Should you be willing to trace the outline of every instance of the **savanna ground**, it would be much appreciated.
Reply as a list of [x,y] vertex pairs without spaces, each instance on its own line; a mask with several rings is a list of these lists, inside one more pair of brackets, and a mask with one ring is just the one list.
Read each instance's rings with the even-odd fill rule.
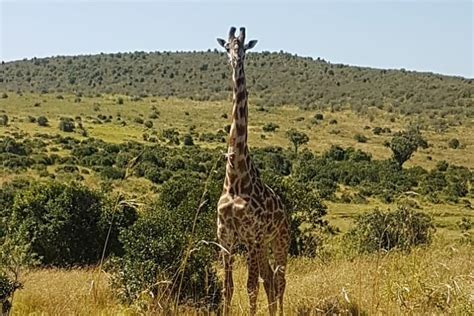
[[[421,198],[416,201],[420,209],[434,217],[437,229],[433,244],[424,248],[418,248],[409,253],[392,252],[346,258],[338,253],[342,241],[336,238],[324,246],[329,255],[312,259],[300,258],[291,259],[288,269],[288,284],[285,301],[287,313],[304,315],[319,314],[450,314],[465,315],[474,313],[474,269],[472,245],[461,242],[462,234],[457,224],[464,217],[474,219],[474,212],[461,204],[433,204]],[[25,94],[21,96],[10,93],[7,99],[0,99],[0,110],[9,115],[9,126],[0,128],[0,136],[18,132],[33,135],[37,133],[58,134],[83,139],[80,134],[59,132],[58,127],[60,117],[81,117],[89,136],[116,143],[132,140],[143,142],[143,133],[153,135],[164,129],[174,128],[184,134],[194,125],[196,131],[214,133],[230,123],[230,119],[222,117],[224,113],[230,114],[230,102],[201,102],[177,99],[145,98],[134,102],[124,95],[124,104],[117,104],[118,96],[82,97],[80,102],[74,102],[75,96],[65,94],[62,100],[51,94]],[[295,106],[271,107],[259,112],[250,105],[249,148],[273,145],[290,146],[284,132],[293,126],[309,135],[308,148],[319,153],[336,144],[345,147],[351,146],[369,153],[376,159],[390,158],[390,150],[383,145],[390,135],[374,135],[371,129],[377,126],[389,128],[393,131],[401,130],[411,123],[424,123],[425,117],[400,116],[373,108],[363,115],[356,114],[347,109],[336,112],[322,112],[324,119],[315,124],[311,121],[317,111],[304,111]],[[108,275],[96,267],[63,270],[59,269],[42,269],[26,271],[21,278],[25,286],[15,294],[13,314],[60,315],[132,315],[144,313],[135,308],[121,305],[108,285]],[[428,169],[433,169],[437,162],[443,160],[472,169],[474,165],[474,123],[467,120],[440,133],[428,128],[422,133],[431,145],[428,149],[420,150],[407,162],[406,166],[418,165]],[[376,206],[383,208],[392,207],[374,198],[363,204],[349,204],[327,201],[329,222],[345,233],[357,215]],[[236,288],[232,308],[237,315],[247,312],[246,271],[244,261],[239,257],[235,270]],[[139,184],[142,191],[150,191],[150,184],[133,178],[121,184],[122,190],[132,190]],[[49,126],[42,127],[28,121],[27,116],[42,116],[48,117]],[[100,114],[113,116],[110,123],[97,124],[93,120]],[[263,287],[261,285],[259,313],[265,315],[266,309]],[[279,128],[274,132],[263,132],[261,127],[270,122],[278,124]],[[14,173],[4,171],[0,174],[2,183],[17,177]],[[453,149],[448,147],[448,140],[458,138],[463,148]],[[153,128],[146,128],[134,120],[139,117],[153,122]],[[85,177],[85,184],[95,186],[97,179],[90,175]],[[365,135],[368,139],[364,144],[353,139],[355,134]],[[118,115],[128,123],[124,126],[115,121]],[[195,314],[196,310],[186,309],[175,312]],[[148,118],[153,111],[160,113],[157,119]],[[194,141],[201,146],[217,146],[209,143]],[[27,176],[38,177],[34,171],[26,171]]]

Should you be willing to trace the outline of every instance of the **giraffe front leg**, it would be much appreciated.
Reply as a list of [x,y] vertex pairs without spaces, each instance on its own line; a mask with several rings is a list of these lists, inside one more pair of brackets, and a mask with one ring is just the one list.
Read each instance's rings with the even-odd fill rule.
[[224,304],[224,316],[230,315],[232,297],[234,288],[233,281],[233,274],[232,269],[233,259],[231,253],[223,250],[222,252],[224,267],[224,286],[223,290]]
[[247,266],[248,264],[248,271],[247,290],[249,299],[250,311],[249,315],[254,316],[256,313],[257,301],[259,289],[259,284],[258,280],[259,276],[259,257],[258,259],[259,252],[257,246],[253,245],[248,251]]

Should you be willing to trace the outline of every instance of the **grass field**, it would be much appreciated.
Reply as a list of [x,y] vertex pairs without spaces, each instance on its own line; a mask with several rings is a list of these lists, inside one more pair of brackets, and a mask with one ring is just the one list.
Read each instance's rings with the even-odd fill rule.
[[[468,315],[474,313],[474,280],[472,247],[437,240],[431,247],[417,249],[409,254],[395,252],[391,253],[357,257],[352,260],[334,258],[326,262],[316,259],[297,258],[290,260],[288,271],[288,283],[285,301],[285,310],[288,315],[345,314],[362,315],[367,314],[371,315],[430,314]],[[25,288],[15,295],[13,315],[153,315],[173,308],[168,306],[157,307],[153,310],[144,311],[132,306],[125,306],[116,300],[107,282],[107,275],[93,268],[68,270],[46,269],[29,271],[24,277]],[[245,285],[247,273],[243,258],[237,258],[234,274],[235,282],[235,292],[233,302],[233,311],[235,315],[244,315],[248,309],[248,302]],[[267,314],[265,293],[261,284],[258,315]],[[179,309],[176,314],[196,314],[197,310]]]
[[[408,254],[397,252],[351,258],[339,256],[340,240],[335,239],[327,245],[330,256],[324,260],[299,258],[291,260],[289,265],[286,310],[290,315],[337,314],[447,314],[466,315],[474,313],[474,246],[459,242],[461,233],[457,223],[463,217],[474,219],[474,212],[461,204],[433,204],[420,197],[414,200],[420,209],[434,217],[437,228],[434,244],[426,248],[419,248]],[[199,102],[189,100],[154,98],[133,101],[123,95],[124,105],[117,104],[118,96],[82,97],[80,102],[74,102],[76,96],[66,95],[61,100],[55,95],[25,94],[21,96],[10,93],[8,98],[0,99],[0,112],[9,115],[9,127],[0,126],[0,136],[15,133],[25,133],[32,138],[36,133],[59,134],[84,139],[79,133],[59,132],[59,118],[80,116],[89,136],[117,144],[130,140],[144,142],[142,133],[159,134],[163,129],[175,128],[183,135],[194,125],[197,133],[215,132],[231,122],[229,118],[223,118],[224,112],[230,117],[231,102]],[[310,139],[307,147],[319,154],[333,145],[350,146],[371,153],[375,159],[387,159],[391,153],[383,142],[391,138],[391,134],[373,135],[372,128],[377,126],[390,128],[393,132],[403,129],[411,122],[429,123],[428,117],[398,117],[373,107],[364,115],[355,113],[347,109],[337,112],[304,111],[295,106],[275,107],[260,111],[250,105],[249,143],[251,148],[275,145],[285,147],[291,146],[284,133],[292,126],[307,133]],[[108,284],[108,276],[95,267],[64,270],[54,269],[30,270],[23,275],[24,288],[15,294],[13,315],[125,315],[154,314],[157,310],[145,312],[118,303]],[[405,166],[420,166],[431,169],[441,160],[474,169],[474,122],[467,119],[439,134],[429,127],[423,130],[423,135],[431,145],[428,149],[418,151]],[[375,207],[394,207],[400,200],[388,206],[377,199],[370,199],[364,204],[351,204],[326,201],[329,222],[344,232],[348,230],[356,216]],[[239,259],[235,273],[236,287],[233,309],[236,316],[247,312],[246,269],[243,260]],[[143,194],[153,194],[153,188],[148,181],[131,177],[119,185],[123,190]],[[42,127],[28,121],[28,116],[38,117],[43,115],[49,119],[49,126]],[[19,175],[5,171],[0,171],[0,185]],[[271,122],[280,125],[276,132],[264,133],[261,127]],[[264,315],[266,311],[263,286],[260,293],[259,313]],[[463,148],[457,149],[448,148],[448,140],[458,138]],[[96,123],[98,114],[112,117],[110,123]],[[85,176],[85,184],[89,186],[97,185],[94,175]],[[360,143],[353,139],[355,134],[364,134],[369,140],[365,143]],[[324,119],[317,124],[310,122],[316,113],[323,113]],[[153,121],[153,128],[135,122],[136,118]],[[226,144],[196,142],[203,147]],[[196,310],[179,310],[180,314],[196,314]],[[160,112],[157,119],[148,119],[153,112]],[[33,171],[28,171],[23,176],[38,177]],[[330,124],[330,120],[336,120],[338,124]]]
[[[7,99],[0,99],[0,109],[10,117],[10,127],[0,127],[0,135],[16,131],[22,131],[33,135],[37,133],[59,133],[58,124],[60,117],[72,117],[81,116],[84,125],[90,136],[117,143],[130,140],[143,141],[143,133],[151,134],[169,128],[175,128],[183,134],[188,132],[190,127],[194,125],[198,133],[215,132],[230,123],[231,102],[199,102],[190,100],[149,98],[132,102],[127,96],[121,96],[125,100],[123,105],[116,104],[119,96],[104,96],[92,98],[83,97],[79,103],[74,102],[76,97],[65,95],[63,99],[57,99],[55,95],[45,95],[27,94],[20,96],[11,93]],[[377,126],[390,128],[394,132],[406,128],[411,121],[429,125],[429,120],[421,116],[398,117],[374,107],[369,109],[369,113],[360,115],[348,110],[337,112],[304,111],[295,106],[266,108],[267,111],[259,111],[250,104],[249,111],[249,147],[258,147],[274,145],[286,147],[290,145],[284,133],[293,126],[307,133],[310,139],[307,147],[316,152],[322,152],[332,145],[352,146],[372,154],[375,159],[387,159],[391,151],[382,144],[391,138],[391,134],[374,135],[371,129]],[[474,168],[474,122],[467,119],[443,133],[437,133],[429,128],[422,133],[431,145],[428,149],[419,151],[407,162],[407,166],[419,165],[431,169],[439,160],[445,160],[451,163]],[[158,119],[151,119],[154,128],[148,129],[141,124],[135,123],[134,119],[138,117],[148,120],[152,111],[153,106],[160,114]],[[34,123],[29,123],[27,117],[45,115],[50,122],[48,127],[41,127]],[[276,132],[266,133],[262,131],[263,125],[272,122],[278,124],[279,128]],[[462,145],[462,149],[448,149],[448,140],[456,137]],[[99,114],[113,117],[110,123],[100,124],[93,123]],[[311,120],[316,113],[322,113],[325,119],[318,124],[312,124]],[[359,143],[354,138],[355,133],[365,135],[369,140],[365,143]],[[127,123],[123,127],[117,120],[117,116]],[[62,133],[66,135],[81,138],[80,134]],[[328,124],[333,118],[338,124]],[[223,114],[228,114],[228,118],[222,118]]]

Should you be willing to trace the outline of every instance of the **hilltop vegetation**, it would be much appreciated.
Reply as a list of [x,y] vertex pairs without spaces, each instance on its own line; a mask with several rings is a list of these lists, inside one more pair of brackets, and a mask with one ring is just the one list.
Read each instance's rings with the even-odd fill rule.
[[[354,111],[363,111],[371,106],[402,114],[428,112],[438,116],[453,114],[472,117],[474,105],[474,80],[428,73],[420,73],[402,70],[384,70],[333,64],[318,58],[302,57],[283,52],[277,53],[264,52],[249,54],[246,67],[251,100],[256,106],[296,105],[302,108],[337,108],[349,105]],[[0,90],[16,92],[53,93],[75,93],[79,95],[114,94],[125,94],[138,98],[145,96],[177,97],[203,101],[230,99],[229,67],[225,53],[215,51],[190,53],[182,52],[124,53],[83,56],[45,58],[2,63],[0,70]]]

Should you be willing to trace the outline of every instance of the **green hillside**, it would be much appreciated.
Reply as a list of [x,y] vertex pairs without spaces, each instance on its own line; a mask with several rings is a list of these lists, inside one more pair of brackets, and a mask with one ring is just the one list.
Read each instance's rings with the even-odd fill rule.
[[[428,111],[436,115],[455,114],[473,116],[474,80],[428,73],[423,73],[400,70],[384,70],[333,64],[319,58],[301,57],[283,52],[279,53],[262,52],[249,54],[247,61],[248,84],[252,101],[258,106],[296,105],[303,108],[323,108],[349,106],[359,112],[370,106],[402,114],[410,114]],[[210,50],[206,52],[163,52],[147,53],[143,52],[45,58],[2,63],[0,70],[0,91],[44,93],[72,93],[88,95],[121,93],[137,97],[154,96],[186,98],[203,101],[228,99],[230,95],[230,70],[224,53]]]

